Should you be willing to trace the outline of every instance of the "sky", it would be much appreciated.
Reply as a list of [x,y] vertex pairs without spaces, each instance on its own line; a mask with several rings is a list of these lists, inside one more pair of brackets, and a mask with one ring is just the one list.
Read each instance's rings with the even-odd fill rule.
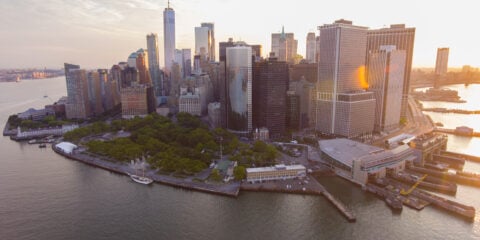
[[[298,42],[298,53],[305,56],[306,34],[313,31],[318,35],[317,27],[342,18],[353,21],[354,25],[365,26],[371,29],[387,27],[391,24],[404,23],[408,27],[416,27],[416,33],[413,62],[414,67],[431,67],[435,66],[436,48],[443,47],[450,47],[449,67],[459,67],[466,65],[480,67],[480,33],[478,26],[480,15],[477,8],[478,0],[439,0],[435,1],[407,0],[388,1],[384,0],[345,0],[341,1],[309,0],[299,0],[293,1],[274,0],[172,0],[171,5],[176,15],[176,48],[194,48],[194,26],[200,26],[201,22],[214,22],[217,53],[219,41],[227,41],[229,37],[249,43],[263,45],[263,55],[266,56],[270,50],[271,33],[280,32],[283,25],[286,32],[293,32]],[[167,4],[166,0],[5,0],[0,0],[0,69],[11,68],[62,68],[64,62],[74,63],[86,68],[109,68],[120,61],[126,61],[129,54],[140,48],[146,48],[146,35],[151,32],[158,33],[159,39],[160,62],[163,67],[163,11]]]

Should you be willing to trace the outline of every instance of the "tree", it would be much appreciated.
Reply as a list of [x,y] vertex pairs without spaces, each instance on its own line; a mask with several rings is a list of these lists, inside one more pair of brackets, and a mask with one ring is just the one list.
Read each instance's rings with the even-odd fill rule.
[[210,175],[210,179],[214,180],[215,181],[221,181],[222,179],[221,175],[220,174],[218,169],[213,169]]
[[241,180],[246,178],[246,168],[243,166],[236,166],[234,169],[233,174],[234,172],[234,176],[236,180]]

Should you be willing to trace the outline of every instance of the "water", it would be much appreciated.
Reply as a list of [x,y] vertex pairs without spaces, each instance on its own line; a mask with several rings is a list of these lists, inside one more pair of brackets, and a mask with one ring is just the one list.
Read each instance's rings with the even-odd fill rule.
[[[335,178],[324,178],[320,181],[336,196],[353,209],[357,216],[357,223],[348,223],[336,209],[322,197],[264,193],[241,193],[238,198],[229,198],[174,188],[157,184],[148,187],[134,183],[127,177],[109,172],[66,159],[53,153],[51,149],[40,149],[36,146],[14,142],[3,136],[0,140],[0,239],[193,239],[473,239],[480,238],[480,218],[471,223],[432,207],[419,211],[404,208],[401,214],[392,213],[384,202],[341,179]],[[0,83],[0,122],[4,123],[9,115],[31,107],[41,107],[66,94],[64,78],[24,81],[20,83]],[[480,141],[476,139],[450,137],[449,149],[478,154]],[[480,189],[460,186],[456,198],[461,202],[474,206],[480,211]],[[468,164],[468,169],[480,172],[480,164]],[[42,97],[47,94],[52,100]]]

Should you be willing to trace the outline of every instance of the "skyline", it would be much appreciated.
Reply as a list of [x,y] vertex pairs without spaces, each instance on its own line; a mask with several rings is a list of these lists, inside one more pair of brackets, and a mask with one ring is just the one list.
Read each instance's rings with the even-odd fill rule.
[[[271,46],[271,34],[280,32],[283,25],[287,33],[293,32],[298,42],[298,53],[305,58],[306,39],[307,33],[313,31],[318,36],[317,26],[321,26],[342,18],[350,20],[356,25],[377,29],[393,24],[404,23],[408,27],[415,27],[416,31],[413,67],[434,67],[437,48],[444,47],[450,48],[449,67],[459,67],[466,65],[480,67],[480,60],[475,59],[480,53],[480,48],[474,48],[480,40],[480,35],[469,34],[466,30],[474,28],[480,17],[474,14],[473,8],[464,8],[474,1],[462,0],[455,6],[438,4],[430,8],[429,4],[410,0],[404,1],[393,10],[389,12],[390,7],[370,7],[386,5],[380,0],[371,0],[360,3],[354,1],[347,3],[328,3],[322,4],[312,1],[303,1],[302,6],[292,8],[292,1],[265,1],[257,2],[245,0],[243,4],[236,4],[232,1],[210,0],[209,4],[196,0],[190,1],[171,1],[171,6],[176,12],[176,49],[186,48],[195,49],[195,39],[194,28],[204,22],[214,22],[216,45],[232,36],[235,41],[240,40],[253,44],[261,44],[263,48],[262,56],[267,56]],[[89,68],[108,68],[120,61],[125,61],[130,53],[142,48],[146,49],[145,35],[152,33],[158,33],[160,64],[164,68],[163,19],[162,14],[167,5],[167,0],[155,1],[151,0],[117,1],[109,0],[100,2],[90,1],[70,1],[52,0],[39,2],[28,0],[20,2],[4,0],[0,0],[0,21],[5,24],[0,25],[0,50],[4,56],[0,61],[0,68],[60,68],[64,62],[73,62]],[[456,15],[450,13],[462,12]],[[346,4],[351,7],[345,9]]]

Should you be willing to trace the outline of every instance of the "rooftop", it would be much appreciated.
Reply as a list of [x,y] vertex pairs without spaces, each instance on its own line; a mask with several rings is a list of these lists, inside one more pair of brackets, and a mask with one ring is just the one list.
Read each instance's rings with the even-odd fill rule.
[[319,141],[319,145],[322,152],[326,154],[340,162],[346,165],[351,167],[354,159],[357,159],[363,156],[374,153],[385,151],[384,149],[343,138],[337,139],[325,140]]
[[328,155],[337,161],[351,167],[353,166],[353,161],[359,161],[362,167],[367,168],[376,167],[384,165],[389,165],[404,160],[413,160],[414,156],[412,156],[413,150],[407,145],[401,145],[393,149],[389,150],[361,143],[346,139],[334,139],[330,140],[319,141],[320,147],[322,152]]
[[62,142],[58,144],[57,143],[56,148],[62,149],[61,150],[64,152],[68,154],[72,153],[73,150],[77,148],[77,146],[76,145],[69,142]]
[[246,171],[247,173],[264,172],[268,172],[282,170],[306,170],[305,166],[301,165],[292,165],[276,164],[278,165],[267,167],[251,168],[247,168]]

